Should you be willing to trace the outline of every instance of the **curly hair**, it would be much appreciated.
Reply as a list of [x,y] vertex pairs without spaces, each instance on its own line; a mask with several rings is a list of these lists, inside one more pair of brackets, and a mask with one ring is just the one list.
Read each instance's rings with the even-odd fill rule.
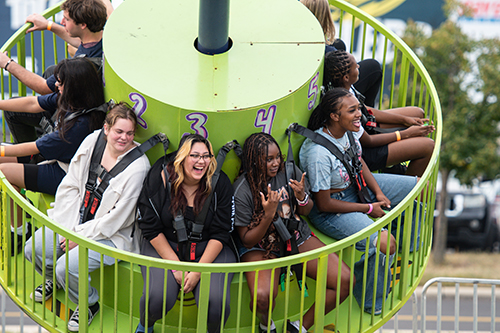
[[325,55],[324,66],[324,79],[323,84],[328,90],[337,87],[344,87],[343,78],[345,75],[349,74],[351,65],[351,58],[349,53],[343,50],[338,50],[329,52]]
[[205,174],[200,181],[198,189],[195,192],[194,206],[193,208],[195,215],[198,215],[201,210],[206,199],[211,192],[212,191],[211,180],[217,168],[217,163],[213,153],[212,147],[209,141],[199,134],[189,134],[181,139],[177,153],[174,160],[167,165],[167,169],[170,176],[169,180],[172,185],[171,188],[171,199],[170,210],[174,216],[176,215],[179,210],[184,213],[187,206],[187,199],[181,189],[183,183],[185,179],[184,170],[184,161],[188,158],[192,148],[195,143],[204,143],[212,156],[210,160],[208,168]]
[[[268,187],[267,170],[267,164],[268,148],[271,144],[275,144],[279,150],[281,158],[280,166],[278,172],[283,170],[284,166],[283,156],[277,142],[271,135],[264,133],[254,133],[247,138],[244,144],[242,161],[240,170],[240,174],[244,173],[250,188],[254,207],[251,221],[248,228],[252,229],[259,225],[264,215],[264,211],[261,200],[260,192],[267,196]],[[273,224],[271,224],[262,240],[262,245],[266,252],[266,257],[268,257],[272,251],[279,251],[279,236]],[[276,212],[273,221],[277,219],[278,215]]]

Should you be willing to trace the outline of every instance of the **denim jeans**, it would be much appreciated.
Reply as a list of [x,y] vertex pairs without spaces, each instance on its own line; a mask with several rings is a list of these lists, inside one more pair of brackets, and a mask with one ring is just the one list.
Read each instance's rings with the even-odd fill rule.
[[[315,204],[309,215],[311,221],[317,229],[329,236],[339,240],[350,236],[360,231],[374,223],[372,219],[364,213],[359,212],[343,213],[323,213],[318,211]],[[365,299],[365,311],[372,313],[372,305],[375,275],[377,250],[376,251],[378,233],[374,232],[369,239],[367,281],[363,281],[363,277],[366,243],[366,238],[356,243],[356,249],[363,252],[361,259],[355,263],[354,272],[357,281],[353,293],[357,301],[361,306],[363,282],[366,284]],[[417,178],[415,177],[386,174],[373,174],[382,191],[391,202],[391,207],[394,207],[404,199],[417,183]],[[387,265],[391,266],[394,255],[390,255],[388,259],[384,253],[379,253],[379,263],[378,276],[376,290],[375,313],[379,312],[382,308],[382,301],[387,295],[383,295],[384,282],[384,276]],[[332,194],[331,198],[343,201],[352,202],[359,202],[356,189],[352,186],[344,191]],[[389,268],[386,284],[386,292],[389,293],[392,276]],[[376,201],[375,195],[369,190],[373,202]],[[391,232],[396,233],[396,228],[393,227]]]
[[[33,237],[35,237],[35,250],[34,259],[35,270],[42,275],[43,261],[42,251],[43,249],[43,228],[45,228],[45,250],[46,260],[45,279],[53,279],[54,260],[53,255],[53,231],[44,227],[39,229],[35,232],[34,236],[26,242],[25,251],[25,256],[29,261],[33,263]],[[78,248],[74,248],[67,253],[62,250],[58,244],[56,247],[56,277],[58,285],[65,289],[66,283],[65,275],[66,269],[66,255],[68,255],[68,287],[67,285],[69,299],[76,304],[78,304],[78,280],[79,276],[78,269]],[[90,250],[88,252],[88,267],[89,273],[100,268],[100,253]],[[89,275],[88,304],[91,305],[95,304],[99,298],[97,289],[90,285],[90,277]],[[115,261],[113,257],[103,256],[104,265],[113,265]],[[98,240],[99,243],[116,248],[115,244],[110,240]],[[56,241],[59,245],[59,235],[56,234]]]

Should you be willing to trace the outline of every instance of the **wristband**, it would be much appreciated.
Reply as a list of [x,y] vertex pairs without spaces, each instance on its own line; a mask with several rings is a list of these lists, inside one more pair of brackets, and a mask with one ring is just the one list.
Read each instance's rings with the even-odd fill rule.
[[400,141],[401,140],[401,136],[400,131],[396,131],[395,133],[396,135],[397,141]]
[[365,214],[369,215],[373,210],[373,206],[370,202],[370,204],[367,205],[369,205],[369,209],[367,213]]
[[173,273],[177,272],[177,270],[171,270],[172,274]]
[[0,148],[0,155],[1,157],[5,157],[5,147],[3,144]]
[[51,31],[52,26],[53,22],[54,21],[48,21],[47,28],[48,31]]
[[297,199],[297,201],[300,207],[301,206],[306,206],[308,203],[309,196],[308,193],[306,193],[305,198],[301,201]]
[[11,58],[6,64],[4,67],[4,71],[5,69],[7,72],[7,68],[11,62],[15,61]]

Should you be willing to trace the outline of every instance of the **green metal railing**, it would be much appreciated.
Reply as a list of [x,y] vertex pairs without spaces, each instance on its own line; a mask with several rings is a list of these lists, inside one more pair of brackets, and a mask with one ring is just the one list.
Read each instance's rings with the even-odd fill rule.
[[[317,281],[307,280],[309,297],[298,289],[293,276],[287,275],[285,291],[278,291],[273,317],[279,329],[287,319],[298,320],[313,302],[316,302],[314,332],[323,332],[323,327],[332,323],[341,332],[373,332],[390,319],[411,296],[422,276],[430,255],[434,207],[442,124],[440,104],[432,80],[417,57],[400,39],[372,17],[344,1],[330,0],[339,21],[338,35],[353,51],[356,40],[360,48],[358,60],[383,54],[384,82],[390,82],[390,87],[381,90],[380,104],[389,107],[416,105],[425,110],[425,115],[433,121],[437,129],[431,136],[435,141],[435,148],[429,165],[417,185],[404,201],[371,226],[348,238],[338,241],[316,233],[328,246],[290,257],[251,263],[225,264],[194,264],[161,260],[113,249],[77,235],[61,227],[32,205],[7,182],[4,176],[0,175],[1,215],[0,283],[12,299],[32,318],[51,332],[65,332],[70,310],[77,306],[69,300],[67,291],[61,290],[44,304],[37,303],[28,296],[44,280],[24,257],[24,250],[11,256],[10,221],[22,219],[25,229],[28,222],[38,228],[45,226],[68,240],[78,243],[80,277],[88,275],[87,251],[92,250],[115,259],[115,265],[100,268],[91,274],[92,284],[99,291],[101,310],[91,325],[87,328],[86,311],[80,311],[80,331],[134,332],[139,319],[139,300],[142,294],[143,280],[139,266],[201,272],[201,291],[198,308],[190,294],[185,295],[181,292],[175,306],[155,327],[155,332],[206,332],[210,272],[225,272],[227,283],[231,283],[231,293],[223,297],[231,297],[231,308],[222,310],[231,312],[224,329],[228,332],[257,332],[256,308],[249,309],[250,296],[243,273],[285,267],[289,270],[296,263],[304,265],[313,260],[318,262]],[[391,268],[394,277],[389,296],[384,302],[382,314],[377,316],[363,312],[351,295],[341,305],[337,296],[336,309],[324,316],[327,263],[329,254],[335,253],[352,268],[362,253],[355,249],[355,244],[384,228],[395,230],[399,262],[383,272],[386,280]],[[49,63],[57,63],[57,55],[67,51],[58,49],[54,37],[52,44],[56,58],[49,60],[45,59],[44,48],[47,44],[43,33],[24,34],[29,25],[25,25],[2,46],[1,51],[17,52],[18,62],[25,66],[26,49],[33,54],[41,51],[43,68]],[[420,227],[419,250],[410,252],[412,216],[414,212]],[[48,206],[45,196],[28,193],[34,205],[44,211]],[[9,99],[17,80],[9,75],[8,86],[1,85],[2,100],[7,89]],[[88,295],[88,279],[79,278],[79,295]],[[46,17],[55,15],[60,9],[57,5],[42,14]],[[80,297],[78,304],[82,310],[88,307],[88,297]],[[29,93],[21,83],[17,82],[20,97]],[[229,273],[235,273],[232,282],[227,281]],[[417,233],[413,234],[413,243],[417,244]],[[18,241],[25,242],[27,237],[23,236]],[[352,296],[353,285],[352,281],[349,287]],[[380,238],[376,251],[380,251]]]

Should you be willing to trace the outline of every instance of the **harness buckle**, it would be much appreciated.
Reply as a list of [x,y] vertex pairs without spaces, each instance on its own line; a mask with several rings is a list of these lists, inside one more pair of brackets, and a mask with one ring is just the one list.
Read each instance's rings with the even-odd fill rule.
[[198,242],[202,240],[202,236],[201,233],[196,233],[190,232],[188,237],[190,241]]

